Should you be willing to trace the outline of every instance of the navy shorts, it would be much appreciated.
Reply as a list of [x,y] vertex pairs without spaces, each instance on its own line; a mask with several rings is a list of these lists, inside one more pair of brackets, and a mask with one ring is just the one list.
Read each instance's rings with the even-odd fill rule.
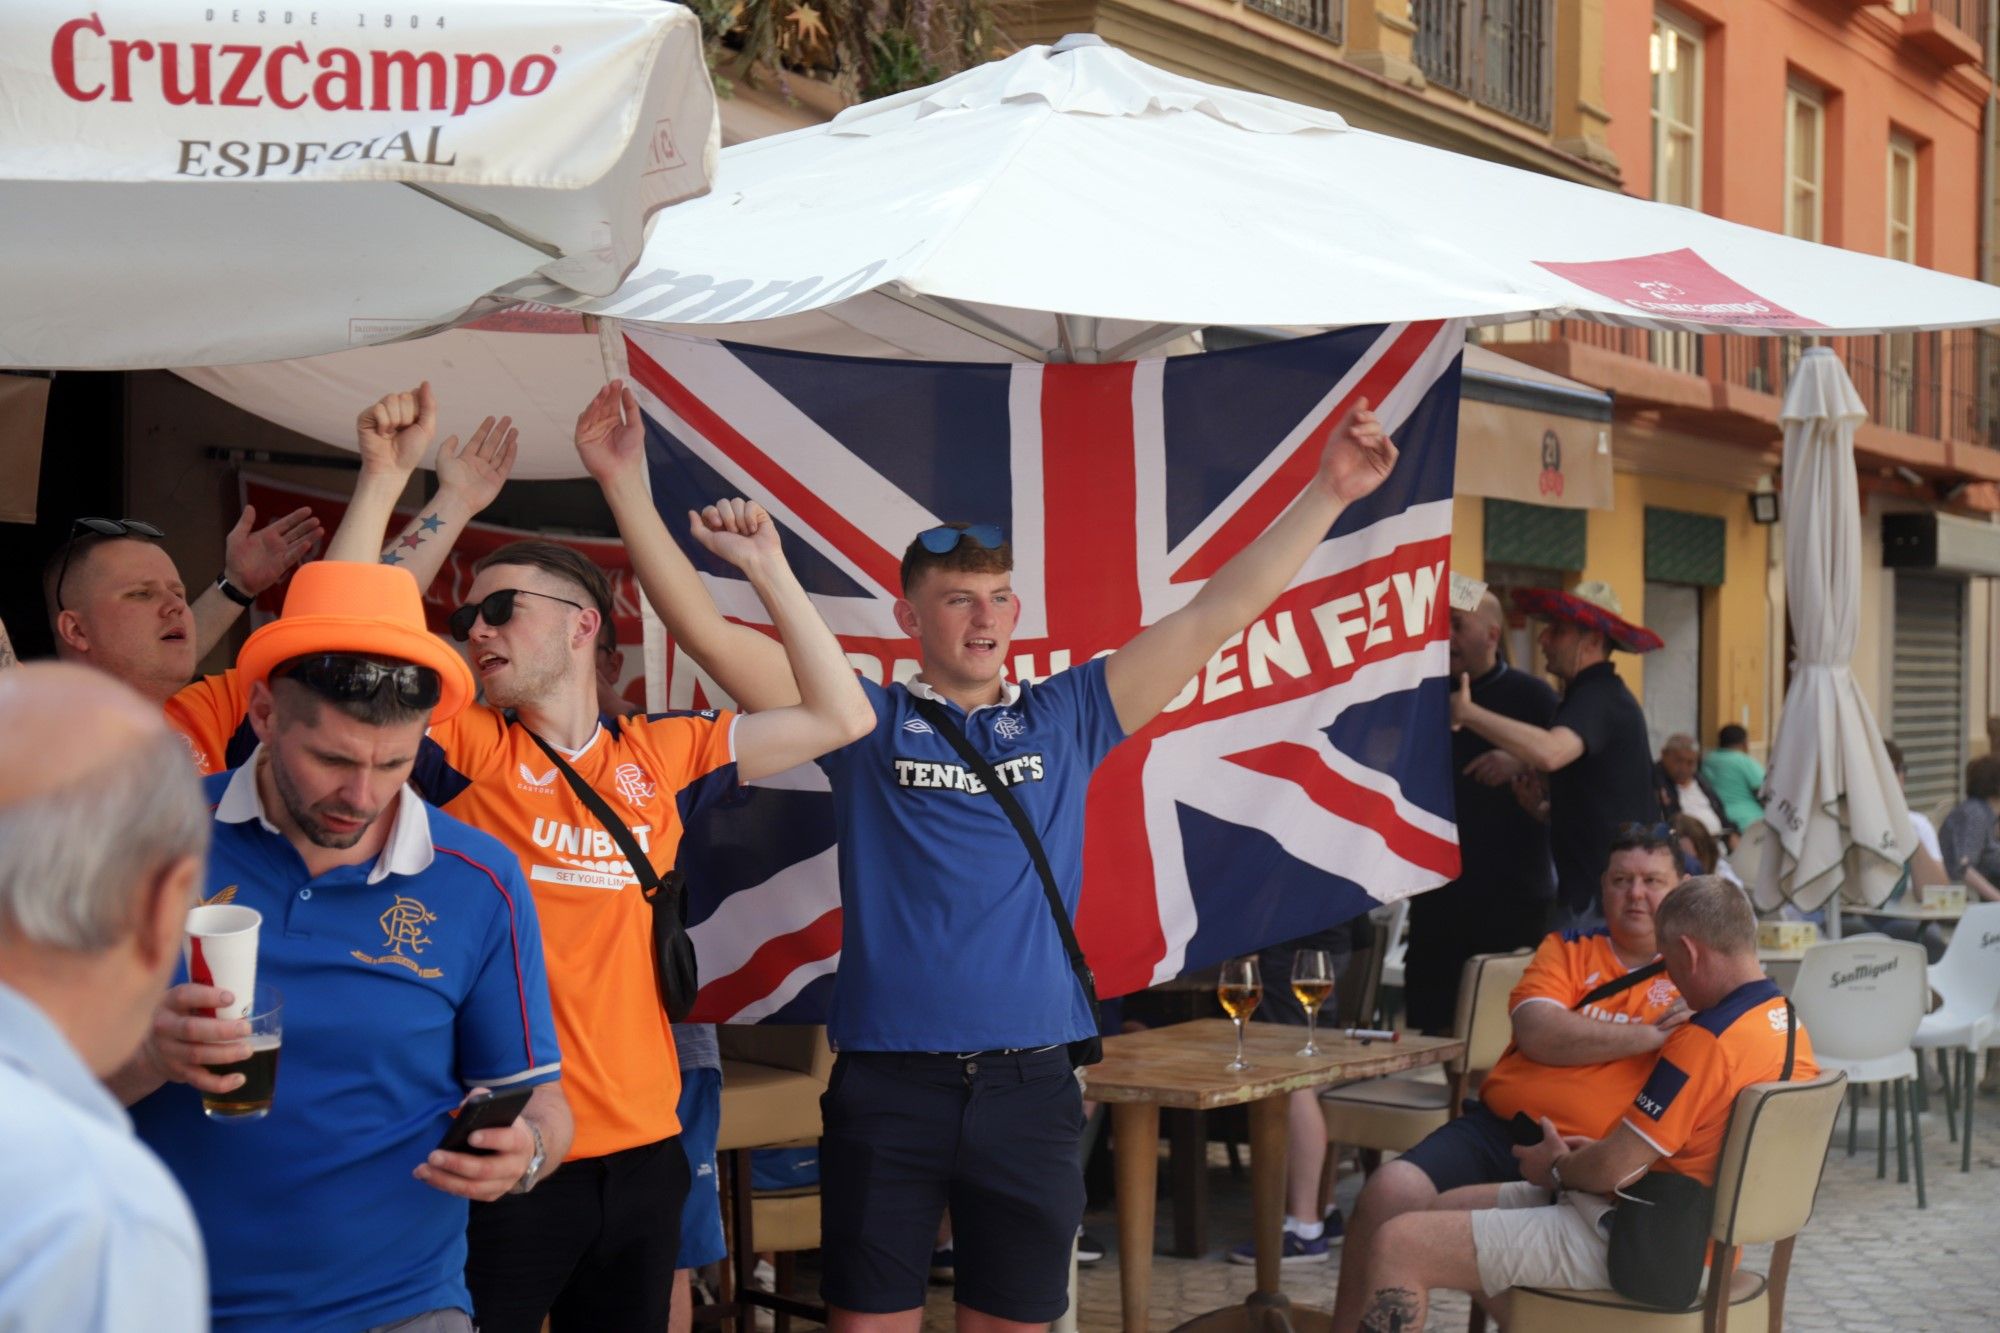
[[1512,1154],[1513,1143],[1509,1124],[1478,1100],[1466,1100],[1462,1114],[1431,1133],[1398,1159],[1421,1168],[1440,1194],[1464,1186],[1521,1181],[1519,1162]]
[[1008,1055],[842,1052],[822,1101],[824,1127],[821,1148],[823,1298],[830,1306],[859,1313],[894,1313],[924,1306],[930,1257],[943,1211],[950,1207],[956,1268],[955,1300],[980,1313],[1019,1322],[1049,1323],[1066,1310],[1069,1257],[1085,1203],[1079,1148],[1083,1119],[1081,1091],[1064,1048]]
[[681,1070],[682,1090],[676,1111],[681,1125],[680,1139],[689,1161],[690,1187],[682,1212],[677,1269],[697,1269],[719,1261],[728,1255],[722,1224],[715,1150],[719,1131],[722,1072],[716,1068],[689,1068]]

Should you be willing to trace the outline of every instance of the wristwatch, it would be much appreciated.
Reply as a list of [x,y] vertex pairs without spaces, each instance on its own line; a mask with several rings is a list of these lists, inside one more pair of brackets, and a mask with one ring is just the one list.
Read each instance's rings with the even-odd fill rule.
[[1560,1158],[1550,1161],[1549,1174],[1554,1186],[1552,1201],[1559,1199],[1564,1191],[1565,1187],[1561,1178],[1559,1166]]
[[534,1143],[534,1150],[524,1174],[508,1191],[512,1194],[526,1194],[532,1189],[545,1160],[544,1144],[538,1126],[533,1120],[524,1118],[523,1122],[532,1136]]
[[226,571],[218,575],[214,585],[226,598],[239,606],[247,608],[254,604],[254,596],[240,589],[229,580]]

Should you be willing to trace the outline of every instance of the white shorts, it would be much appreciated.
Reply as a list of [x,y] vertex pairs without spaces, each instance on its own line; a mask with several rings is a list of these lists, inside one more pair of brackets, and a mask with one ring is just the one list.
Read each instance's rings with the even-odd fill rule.
[[1513,1287],[1527,1286],[1571,1290],[1602,1290],[1610,1287],[1607,1259],[1610,1218],[1615,1202],[1600,1195],[1567,1190],[1559,1203],[1551,1204],[1549,1192],[1526,1181],[1502,1184],[1496,1208],[1471,1212],[1470,1219],[1478,1271],[1485,1294],[1491,1297]]

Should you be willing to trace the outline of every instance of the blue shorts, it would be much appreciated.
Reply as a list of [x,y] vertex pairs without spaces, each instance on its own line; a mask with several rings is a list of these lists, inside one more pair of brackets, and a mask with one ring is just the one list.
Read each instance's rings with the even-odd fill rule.
[[694,1269],[720,1261],[728,1255],[722,1223],[715,1149],[719,1130],[722,1071],[714,1068],[690,1068],[681,1071],[683,1085],[677,1111],[681,1126],[680,1140],[686,1153],[690,1170],[690,1186],[683,1209],[676,1269]]
[[1513,1141],[1508,1124],[1478,1100],[1466,1100],[1462,1114],[1431,1133],[1398,1159],[1421,1168],[1440,1194],[1463,1186],[1521,1181],[1519,1162],[1512,1154]]
[[1082,1095],[1063,1046],[1044,1051],[960,1057],[948,1054],[843,1052],[838,1056],[822,1106],[823,1299],[832,1307],[860,1313],[895,1313],[925,1305],[930,1256],[942,1214],[950,1206],[955,1258],[955,1301],[1001,1320],[1050,1323],[1068,1308],[1069,1257],[1085,1204],[1081,1165]]

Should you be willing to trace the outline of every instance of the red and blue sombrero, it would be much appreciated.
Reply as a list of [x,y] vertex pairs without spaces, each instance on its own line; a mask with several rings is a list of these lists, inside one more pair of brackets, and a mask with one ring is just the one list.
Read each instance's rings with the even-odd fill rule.
[[1649,652],[1664,647],[1664,641],[1654,631],[1624,619],[1620,600],[1609,585],[1598,581],[1585,581],[1570,591],[1541,588],[1515,589],[1513,595],[1516,608],[1529,616],[1563,621],[1601,632],[1614,647],[1633,653]]

